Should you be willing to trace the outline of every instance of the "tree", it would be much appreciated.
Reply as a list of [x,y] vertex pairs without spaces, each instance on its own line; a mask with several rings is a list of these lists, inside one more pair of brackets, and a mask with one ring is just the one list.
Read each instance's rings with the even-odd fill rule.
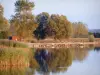
[[[5,38],[7,38],[7,34],[8,32],[7,33],[8,30],[10,25],[7,19],[4,17],[4,15],[3,15],[3,8],[2,5],[0,5],[0,35],[1,35],[0,38],[4,38],[4,36],[5,36]],[[5,35],[3,36],[3,35]]]
[[50,21],[49,17],[50,18],[48,13],[47,12],[44,12],[40,13],[40,14],[36,16],[36,21],[38,24],[38,26],[34,32],[33,30],[33,34],[35,34],[35,37],[39,39],[44,39],[48,36],[52,36],[54,32],[50,25],[49,24],[49,19]]
[[44,12],[42,13],[38,15],[37,14],[36,20],[39,25],[37,29],[36,29],[34,33],[36,36],[36,37],[40,38],[38,37],[44,36],[43,39],[49,36],[50,37],[52,37],[56,39],[65,38],[70,38],[71,37],[73,32],[73,28],[71,22],[67,20],[66,16],[62,15],[51,14],[53,15],[49,16],[49,14]]
[[9,28],[9,24],[8,21],[3,15],[3,8],[1,4],[0,6],[0,33],[1,31],[5,31]]
[[11,21],[10,19],[11,25],[11,26],[15,28],[15,31],[13,31],[17,33],[15,34],[21,38],[25,38],[23,39],[28,38],[32,38],[33,34],[32,36],[32,31],[35,30],[36,26],[37,28],[37,25],[34,20],[34,16],[32,14],[32,9],[34,8],[34,4],[35,3],[24,0],[17,0],[15,4],[15,8],[16,6],[15,10],[16,14],[13,16],[12,17]]
[[88,29],[85,24],[84,24],[81,22],[76,22],[71,24],[73,24],[74,34],[73,32],[73,37],[84,37],[82,38],[87,37],[88,37]]
[[4,12],[2,5],[0,3],[0,16],[4,15],[3,14],[3,10]]
[[52,14],[51,17],[51,24],[50,24],[52,27],[56,32],[55,38],[68,38],[72,36],[73,29],[72,26],[71,22],[67,20],[66,16],[62,15],[60,15]]
[[47,12],[43,12],[41,13],[36,16],[36,21],[38,24],[41,23],[46,23],[45,26],[49,21],[49,17],[50,17],[48,13]]

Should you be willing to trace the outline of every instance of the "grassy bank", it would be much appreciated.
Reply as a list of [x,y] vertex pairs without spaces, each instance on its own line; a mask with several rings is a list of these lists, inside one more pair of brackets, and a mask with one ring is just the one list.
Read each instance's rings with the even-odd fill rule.
[[[88,38],[75,38],[63,39],[58,39],[54,40],[56,39],[46,38],[48,39],[40,40],[34,40],[34,43],[55,43],[68,42],[90,42]],[[100,38],[96,38],[95,37],[94,42],[100,42]]]
[[17,41],[5,40],[0,40],[0,45],[3,46],[12,47],[23,48],[27,48],[29,46],[25,45],[27,44],[21,43]]

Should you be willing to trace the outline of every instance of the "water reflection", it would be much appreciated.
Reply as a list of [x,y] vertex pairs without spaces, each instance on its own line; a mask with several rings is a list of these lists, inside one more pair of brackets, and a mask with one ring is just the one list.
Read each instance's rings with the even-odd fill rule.
[[74,60],[81,61],[85,60],[86,59],[88,55],[89,49],[85,48],[80,48],[82,49],[78,48],[76,50],[75,48],[73,52],[75,53],[73,53],[74,57],[73,55]]
[[35,58],[37,61],[40,67],[38,71],[39,72],[47,73],[50,72],[54,73],[67,71],[68,67],[71,66],[73,60],[76,60],[81,61],[85,59],[87,57],[88,53],[88,49],[82,48],[84,49],[74,49],[76,50],[72,49],[68,49],[62,48],[64,49],[37,49],[35,54]]
[[100,47],[96,47],[95,46],[94,51],[100,51]]
[[[26,69],[24,68],[24,69],[22,69],[21,68],[19,70],[15,70],[11,68],[9,70],[0,70],[0,75],[37,75],[37,73],[41,75],[42,74],[42,75],[51,75],[51,72],[52,74],[57,74],[58,75],[59,73],[64,73],[65,72],[66,74],[65,75],[67,74],[67,72],[70,69],[71,70],[71,68],[68,68],[73,66],[73,64],[76,66],[78,66],[77,63],[80,64],[81,66],[83,65],[83,67],[86,67],[82,64],[81,63],[78,63],[78,62],[81,62],[82,61],[83,64],[85,62],[87,61],[90,62],[87,60],[87,57],[88,59],[92,59],[94,56],[92,56],[92,58],[91,58],[91,56],[89,56],[90,51],[92,55],[94,53],[94,50],[96,50],[96,51],[100,51],[100,48],[99,47],[98,48],[96,47],[95,49],[87,49],[87,48],[81,48],[81,49],[80,48],[76,48],[76,49],[75,48],[74,49],[72,49],[71,48],[69,49],[68,47],[67,49],[63,48],[62,49],[37,49],[35,51],[33,54],[32,58],[30,59],[30,67],[28,67],[28,69]],[[78,61],[76,64],[75,61]],[[75,67],[76,68],[78,69],[77,67]],[[92,62],[94,62],[93,60]],[[96,60],[95,61],[96,62]],[[72,64],[72,63],[74,63]],[[96,52],[97,53],[97,52]],[[96,57],[97,58],[97,57]],[[86,64],[86,63],[85,63]],[[98,66],[99,66],[99,65]],[[74,68],[74,67],[73,67]],[[75,70],[75,69],[74,70]],[[73,70],[72,70],[73,71]]]
[[42,50],[37,50],[35,54],[35,58],[40,66],[40,71],[44,72],[48,72],[48,67],[47,60],[49,60],[49,56],[50,58],[48,51],[44,49],[40,49]]
[[45,73],[46,72],[55,72],[66,71],[68,66],[70,66],[72,63],[72,58],[73,60],[72,55],[72,54],[70,50],[68,49],[53,49],[52,51],[45,49],[39,49],[41,50],[38,49],[35,54],[35,57],[40,66],[40,71]]
[[20,68],[16,67],[11,67],[7,68],[9,67],[3,67],[5,66],[1,67],[0,65],[0,75],[26,75],[26,69],[28,68],[24,67],[18,67]]

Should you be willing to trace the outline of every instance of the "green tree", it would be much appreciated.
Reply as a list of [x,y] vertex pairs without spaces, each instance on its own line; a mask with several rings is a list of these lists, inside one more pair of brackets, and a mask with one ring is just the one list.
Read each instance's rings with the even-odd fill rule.
[[46,20],[45,20],[47,24],[49,21],[49,17],[50,17],[49,13],[45,12],[41,12],[43,13],[38,14],[35,19],[38,24],[44,20],[45,19],[40,18],[43,16],[45,16]]
[[49,25],[50,17],[48,13],[47,12],[44,12],[40,13],[40,14],[36,16],[36,21],[38,24],[38,26],[34,32],[34,33],[36,37],[36,38],[41,39],[45,39],[46,37],[50,37],[54,35],[54,31],[52,27]]
[[26,0],[17,0],[15,4],[15,11],[17,13],[13,16],[12,17],[11,21],[10,19],[11,25],[11,26],[15,28],[15,31],[13,31],[17,33],[15,34],[21,38],[25,38],[23,39],[28,38],[32,38],[33,34],[32,36],[33,29],[34,31],[37,25],[34,20],[34,15],[32,14],[32,10],[34,7],[34,3]]

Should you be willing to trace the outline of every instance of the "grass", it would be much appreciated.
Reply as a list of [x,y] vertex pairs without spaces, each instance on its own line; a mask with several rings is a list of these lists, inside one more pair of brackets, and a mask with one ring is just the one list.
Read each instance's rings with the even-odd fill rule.
[[28,48],[28,45],[23,43],[18,42],[18,41],[4,40],[0,40],[0,67],[3,66],[29,66],[31,60],[32,60],[34,52],[33,51],[35,50]]
[[14,47],[23,48],[27,48],[28,46],[26,44],[15,41],[7,40],[0,40],[0,45],[10,47]]

